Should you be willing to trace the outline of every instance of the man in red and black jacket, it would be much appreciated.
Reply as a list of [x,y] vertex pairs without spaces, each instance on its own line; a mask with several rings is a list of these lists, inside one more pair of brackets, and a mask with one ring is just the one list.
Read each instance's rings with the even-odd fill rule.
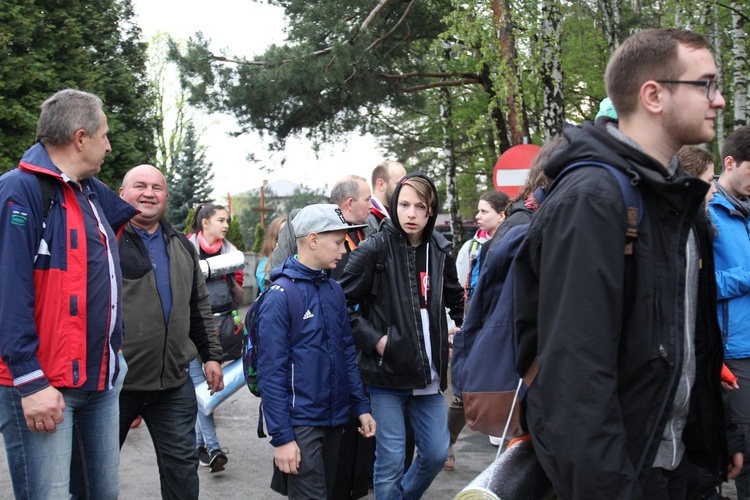
[[[59,498],[88,493],[92,498],[115,499],[119,494],[118,396],[123,376],[117,354],[122,344],[121,272],[115,231],[134,215],[135,210],[94,177],[100,170],[106,154],[111,151],[102,100],[91,94],[70,89],[56,93],[42,104],[37,131],[37,143],[25,152],[18,168],[0,177],[0,256],[0,398],[0,423],[16,498]],[[70,468],[71,453],[79,467]]]

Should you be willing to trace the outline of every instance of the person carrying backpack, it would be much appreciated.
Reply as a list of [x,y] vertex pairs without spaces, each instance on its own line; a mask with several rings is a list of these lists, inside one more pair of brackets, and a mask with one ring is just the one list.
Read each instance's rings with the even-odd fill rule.
[[[236,324],[237,309],[242,302],[244,274],[242,268],[234,273],[212,276],[205,280],[213,315],[223,352],[222,361],[237,359],[241,354],[242,335]],[[201,260],[231,252],[239,252],[234,245],[226,239],[229,218],[228,211],[221,205],[209,203],[197,208],[188,239],[194,246]],[[200,465],[209,468],[212,473],[223,471],[228,459],[226,450],[222,449],[217,436],[213,413],[207,415],[198,410],[195,429],[196,437],[196,447]],[[201,358],[197,357],[190,362],[190,375],[194,384],[206,384]]]
[[[256,314],[258,383],[267,427],[274,450],[274,464],[288,479],[287,488],[289,499],[308,498],[325,499],[332,490],[343,429],[353,414],[358,416],[361,424],[359,431],[365,437],[374,437],[376,428],[357,368],[354,345],[343,290],[329,275],[345,253],[346,234],[349,230],[364,228],[364,224],[353,226],[347,222],[338,206],[329,204],[317,204],[303,208],[294,219],[294,233],[299,253],[288,258],[281,266],[272,270],[271,278],[274,282],[260,299]],[[298,331],[293,328],[291,314],[297,314],[290,305],[289,293],[277,280],[281,277],[289,278],[301,297],[304,311]]]
[[[446,460],[449,441],[446,406],[442,392],[447,388],[448,332],[445,308],[449,308],[451,317],[460,325],[463,317],[463,289],[458,281],[450,244],[443,236],[433,230],[439,207],[437,192],[433,183],[425,174],[413,173],[404,177],[397,185],[390,202],[391,218],[384,220],[379,231],[363,241],[351,255],[340,281],[346,295],[356,343],[359,351],[359,370],[371,398],[374,416],[378,422],[374,471],[375,498],[420,498],[443,467]],[[403,472],[406,441],[405,410],[415,434],[417,453],[408,470]],[[383,249],[387,252],[382,266],[379,258]]]
[[628,174],[641,195],[644,212],[631,246],[625,233],[636,215],[625,202],[615,175],[599,167],[579,167],[564,176],[537,211],[515,261],[515,318],[518,341],[517,370],[529,386],[523,402],[525,419],[535,451],[559,498],[655,499],[686,498],[688,461],[698,462],[726,477],[728,456],[720,388],[720,374],[723,354],[715,307],[716,295],[710,232],[701,208],[708,184],[684,173],[674,155],[682,144],[707,142],[714,138],[713,117],[726,103],[717,88],[717,70],[703,36],[682,29],[653,29],[635,33],[620,46],[610,60],[605,76],[607,92],[619,114],[619,122],[607,117],[563,131],[570,144],[553,154],[544,171],[553,180],[571,164],[589,161],[606,163]]

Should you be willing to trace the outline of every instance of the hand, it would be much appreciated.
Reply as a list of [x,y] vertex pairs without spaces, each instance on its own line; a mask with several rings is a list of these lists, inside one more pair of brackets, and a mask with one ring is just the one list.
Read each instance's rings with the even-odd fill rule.
[[383,356],[385,347],[386,347],[387,341],[387,335],[383,335],[379,340],[375,346],[375,349],[377,353],[381,356]]
[[274,453],[274,461],[276,465],[281,471],[285,473],[297,475],[301,459],[301,453],[295,440],[275,448]]
[[738,476],[741,471],[743,467],[744,457],[743,452],[739,452],[734,454],[731,458],[731,462],[728,469],[728,479],[734,479]]
[[376,423],[370,413],[365,413],[358,417],[361,424],[362,425],[358,427],[358,431],[363,437],[367,438],[374,437],[376,433]]
[[739,389],[739,385],[735,382],[731,383],[731,384],[722,380],[721,384],[724,389],[729,391]]
[[63,411],[66,406],[62,395],[58,390],[51,386],[42,390],[22,398],[22,407],[26,421],[27,427],[34,432],[54,433],[57,425],[63,422]]
[[223,378],[223,374],[220,363],[213,361],[209,361],[204,364],[204,371],[210,393],[212,395],[217,392],[223,390],[224,386]]

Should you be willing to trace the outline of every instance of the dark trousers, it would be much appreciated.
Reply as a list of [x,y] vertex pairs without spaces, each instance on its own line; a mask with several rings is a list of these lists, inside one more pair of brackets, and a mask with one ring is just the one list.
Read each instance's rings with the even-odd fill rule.
[[679,466],[672,471],[660,468],[652,468],[644,487],[644,500],[683,500],[687,497],[688,475],[689,468],[687,459],[684,456]]
[[466,424],[463,401],[455,395],[448,408],[448,428],[450,436],[450,445],[453,446],[456,442],[460,433]]
[[327,498],[327,491],[333,490],[339,452],[344,426],[326,427],[296,426],[294,430],[297,444],[300,449],[301,458],[297,476],[292,474],[287,475],[288,496],[290,500],[300,500],[304,499],[321,500]]
[[194,386],[188,377],[183,385],[174,389],[159,391],[133,391],[123,390],[120,394],[120,447],[125,442],[131,422],[140,414],[148,428],[155,450],[159,469],[162,499],[199,499],[198,461],[194,428],[197,414],[197,405]]

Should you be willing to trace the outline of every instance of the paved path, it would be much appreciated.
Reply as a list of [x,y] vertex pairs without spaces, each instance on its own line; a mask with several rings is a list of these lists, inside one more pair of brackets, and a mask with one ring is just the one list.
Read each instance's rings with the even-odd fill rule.
[[[247,389],[243,388],[218,408],[215,414],[217,429],[221,445],[229,449],[229,462],[224,472],[212,474],[204,467],[199,467],[202,499],[229,499],[278,500],[284,498],[269,489],[273,451],[267,439],[258,439],[256,433],[258,405],[259,399],[254,397]],[[124,500],[160,499],[158,471],[150,436],[144,423],[131,431],[122,449],[120,471],[121,491],[119,499]],[[491,445],[487,437],[466,428],[460,437],[455,449],[457,465],[454,471],[442,471],[425,495],[425,499],[451,499],[494,459],[497,448]],[[4,449],[0,444],[0,500],[9,500],[13,498]],[[374,498],[371,491],[368,499]]]

